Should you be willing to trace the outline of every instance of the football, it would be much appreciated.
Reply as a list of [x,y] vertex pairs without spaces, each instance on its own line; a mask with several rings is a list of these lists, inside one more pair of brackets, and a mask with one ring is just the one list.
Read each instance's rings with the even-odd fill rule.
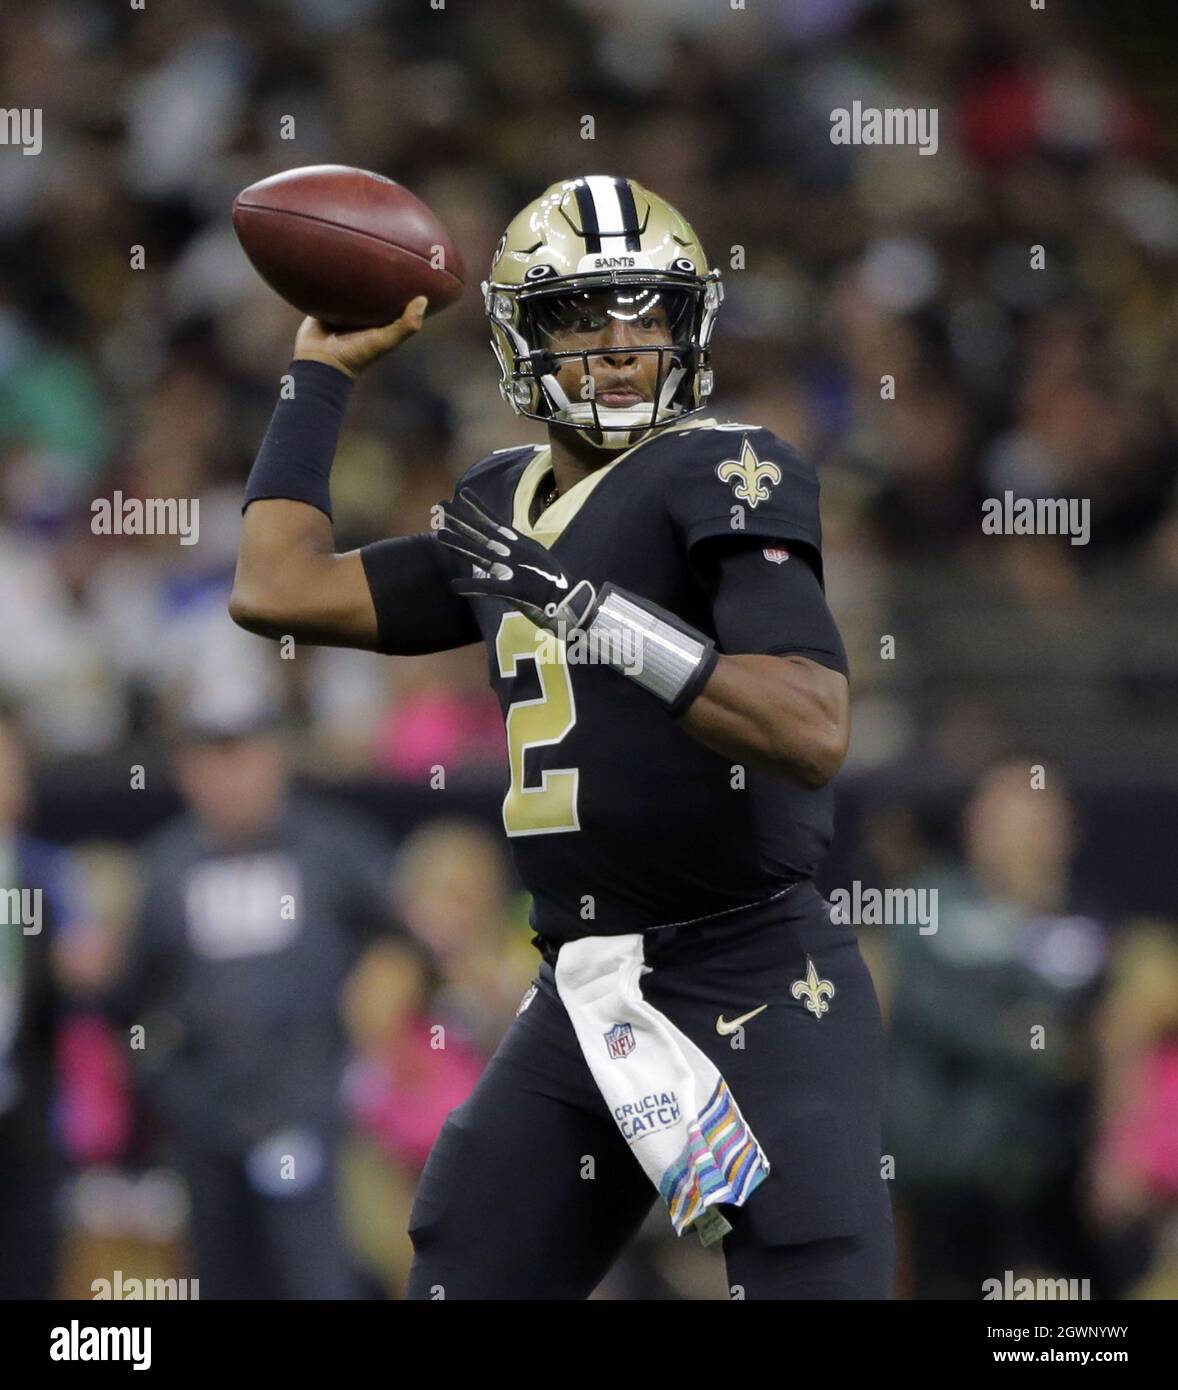
[[251,263],[268,285],[294,307],[336,329],[354,329],[382,325],[398,318],[412,298],[425,294],[432,314],[456,301],[462,292],[465,272],[462,259],[448,232],[431,210],[407,189],[380,174],[339,165],[317,165],[285,171],[248,186],[234,200],[232,219],[237,238]]

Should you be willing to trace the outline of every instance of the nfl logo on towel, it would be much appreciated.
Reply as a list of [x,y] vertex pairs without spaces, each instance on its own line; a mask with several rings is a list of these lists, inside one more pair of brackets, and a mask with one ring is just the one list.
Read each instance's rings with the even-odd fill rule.
[[636,1047],[636,1043],[631,1023],[617,1023],[603,1035],[606,1041],[609,1056],[616,1059],[623,1058],[629,1055]]

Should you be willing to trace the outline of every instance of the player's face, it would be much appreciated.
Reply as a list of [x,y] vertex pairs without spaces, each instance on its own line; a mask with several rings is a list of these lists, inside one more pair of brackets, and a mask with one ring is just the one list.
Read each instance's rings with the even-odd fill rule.
[[[556,374],[561,387],[571,400],[593,399],[606,408],[626,408],[653,400],[658,385],[660,353],[634,350],[671,345],[677,306],[668,305],[666,291],[644,287],[610,290],[561,298],[537,313],[545,348],[553,352],[588,352],[589,357],[563,359]],[[662,354],[664,377],[671,364],[670,354]],[[593,384],[586,382],[586,368]]]

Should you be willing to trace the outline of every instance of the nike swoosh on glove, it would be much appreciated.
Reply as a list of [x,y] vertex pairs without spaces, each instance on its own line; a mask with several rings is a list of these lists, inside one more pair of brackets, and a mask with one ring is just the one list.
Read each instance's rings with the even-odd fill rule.
[[478,567],[475,576],[450,580],[451,589],[460,595],[498,597],[524,613],[532,622],[564,638],[589,626],[600,599],[592,583],[571,578],[548,549],[482,510],[469,489],[463,488],[453,502],[441,503],[444,523],[436,534],[440,542]]

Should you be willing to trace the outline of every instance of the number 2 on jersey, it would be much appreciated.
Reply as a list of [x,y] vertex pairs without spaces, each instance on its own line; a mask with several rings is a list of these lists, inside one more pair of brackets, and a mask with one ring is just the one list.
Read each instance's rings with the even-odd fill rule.
[[576,720],[574,696],[564,645],[538,628],[520,612],[504,614],[495,640],[499,674],[505,679],[514,679],[521,661],[533,661],[541,691],[538,698],[512,701],[505,717],[511,780],[503,805],[503,820],[508,836],[578,831],[577,807],[579,768],[544,769],[539,786],[529,787],[524,784],[526,754],[529,749],[557,744],[568,734]]

